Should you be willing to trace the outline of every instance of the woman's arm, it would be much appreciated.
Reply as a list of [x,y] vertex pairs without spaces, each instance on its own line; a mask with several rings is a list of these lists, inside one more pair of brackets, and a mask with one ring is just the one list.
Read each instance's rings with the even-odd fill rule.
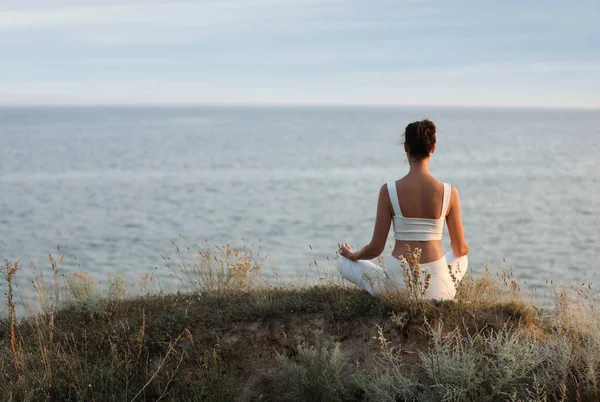
[[347,257],[354,261],[359,260],[369,260],[378,257],[384,251],[392,219],[391,204],[386,183],[380,189],[378,200],[376,220],[372,237],[371,242],[358,252],[352,253]]
[[451,245],[453,251],[456,257],[460,257],[468,254],[468,245],[465,238],[463,225],[461,215],[461,211],[459,195],[457,189],[452,185],[452,193],[450,205],[450,210],[446,220],[450,237]]

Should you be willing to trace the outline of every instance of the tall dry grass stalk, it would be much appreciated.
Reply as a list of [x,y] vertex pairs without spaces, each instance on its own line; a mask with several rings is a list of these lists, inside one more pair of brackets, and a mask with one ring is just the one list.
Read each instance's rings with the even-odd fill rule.
[[405,286],[408,294],[411,310],[416,311],[421,303],[425,298],[430,284],[431,274],[426,270],[422,269],[419,262],[420,260],[422,250],[417,248],[413,250],[407,244],[405,254],[400,259],[403,271],[403,277]]
[[184,330],[188,339],[189,340],[191,344],[198,364],[202,364],[203,363],[203,359],[198,350],[196,347],[196,344],[192,335],[189,329],[185,328]]
[[53,368],[55,357],[53,353],[54,333],[54,329],[55,309],[53,304],[48,314],[41,313],[29,318],[35,331],[37,344],[36,343],[36,348],[39,353],[39,362],[43,372],[42,383],[46,400],[50,400],[52,391],[53,379]]
[[22,268],[19,260],[11,264],[7,259],[2,269],[8,287],[7,300],[7,305],[9,317],[10,344],[11,350],[12,362],[14,370],[15,381],[17,385],[17,394],[19,394],[20,388],[20,375],[19,366],[20,346],[18,348],[15,331],[15,325],[16,319],[14,299],[13,284],[15,274]]
[[141,360],[142,352],[142,347],[144,342],[146,326],[145,309],[144,307],[142,310],[142,320],[137,338],[138,346],[138,360]]

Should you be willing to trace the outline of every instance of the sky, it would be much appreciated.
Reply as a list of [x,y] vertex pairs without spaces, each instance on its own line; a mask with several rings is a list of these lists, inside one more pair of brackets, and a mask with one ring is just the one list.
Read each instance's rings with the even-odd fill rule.
[[393,0],[214,0],[181,1],[51,0],[0,0],[0,105],[330,105],[418,105],[600,108],[600,1],[596,0],[495,0]]

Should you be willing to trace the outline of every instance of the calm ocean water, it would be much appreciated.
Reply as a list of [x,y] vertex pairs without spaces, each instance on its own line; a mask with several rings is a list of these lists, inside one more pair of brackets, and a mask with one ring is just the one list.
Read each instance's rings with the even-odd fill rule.
[[327,257],[334,257],[338,242],[346,241],[359,247],[369,242],[372,233],[378,190],[382,183],[404,176],[408,167],[399,141],[406,123],[429,116],[438,126],[438,149],[432,160],[431,170],[439,179],[455,184],[461,195],[465,229],[470,248],[470,267],[477,273],[490,263],[495,270],[512,267],[532,287],[544,284],[546,280],[600,283],[599,209],[600,203],[600,111],[459,109],[381,108],[0,108],[0,259],[21,259],[28,275],[32,263],[48,267],[48,255],[60,244],[66,270],[80,264],[98,280],[123,270],[131,279],[165,266],[161,256],[174,248],[169,241],[184,233],[188,242],[255,244],[262,238],[262,254],[270,253],[272,263],[281,273],[312,277],[316,275],[312,260],[325,267]]

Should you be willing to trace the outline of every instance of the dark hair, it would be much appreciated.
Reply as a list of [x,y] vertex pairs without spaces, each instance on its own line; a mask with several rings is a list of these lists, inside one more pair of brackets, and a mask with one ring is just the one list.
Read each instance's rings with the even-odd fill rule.
[[411,123],[407,125],[404,135],[408,151],[411,158],[418,160],[424,159],[430,155],[436,143],[436,127],[434,123],[427,119]]

